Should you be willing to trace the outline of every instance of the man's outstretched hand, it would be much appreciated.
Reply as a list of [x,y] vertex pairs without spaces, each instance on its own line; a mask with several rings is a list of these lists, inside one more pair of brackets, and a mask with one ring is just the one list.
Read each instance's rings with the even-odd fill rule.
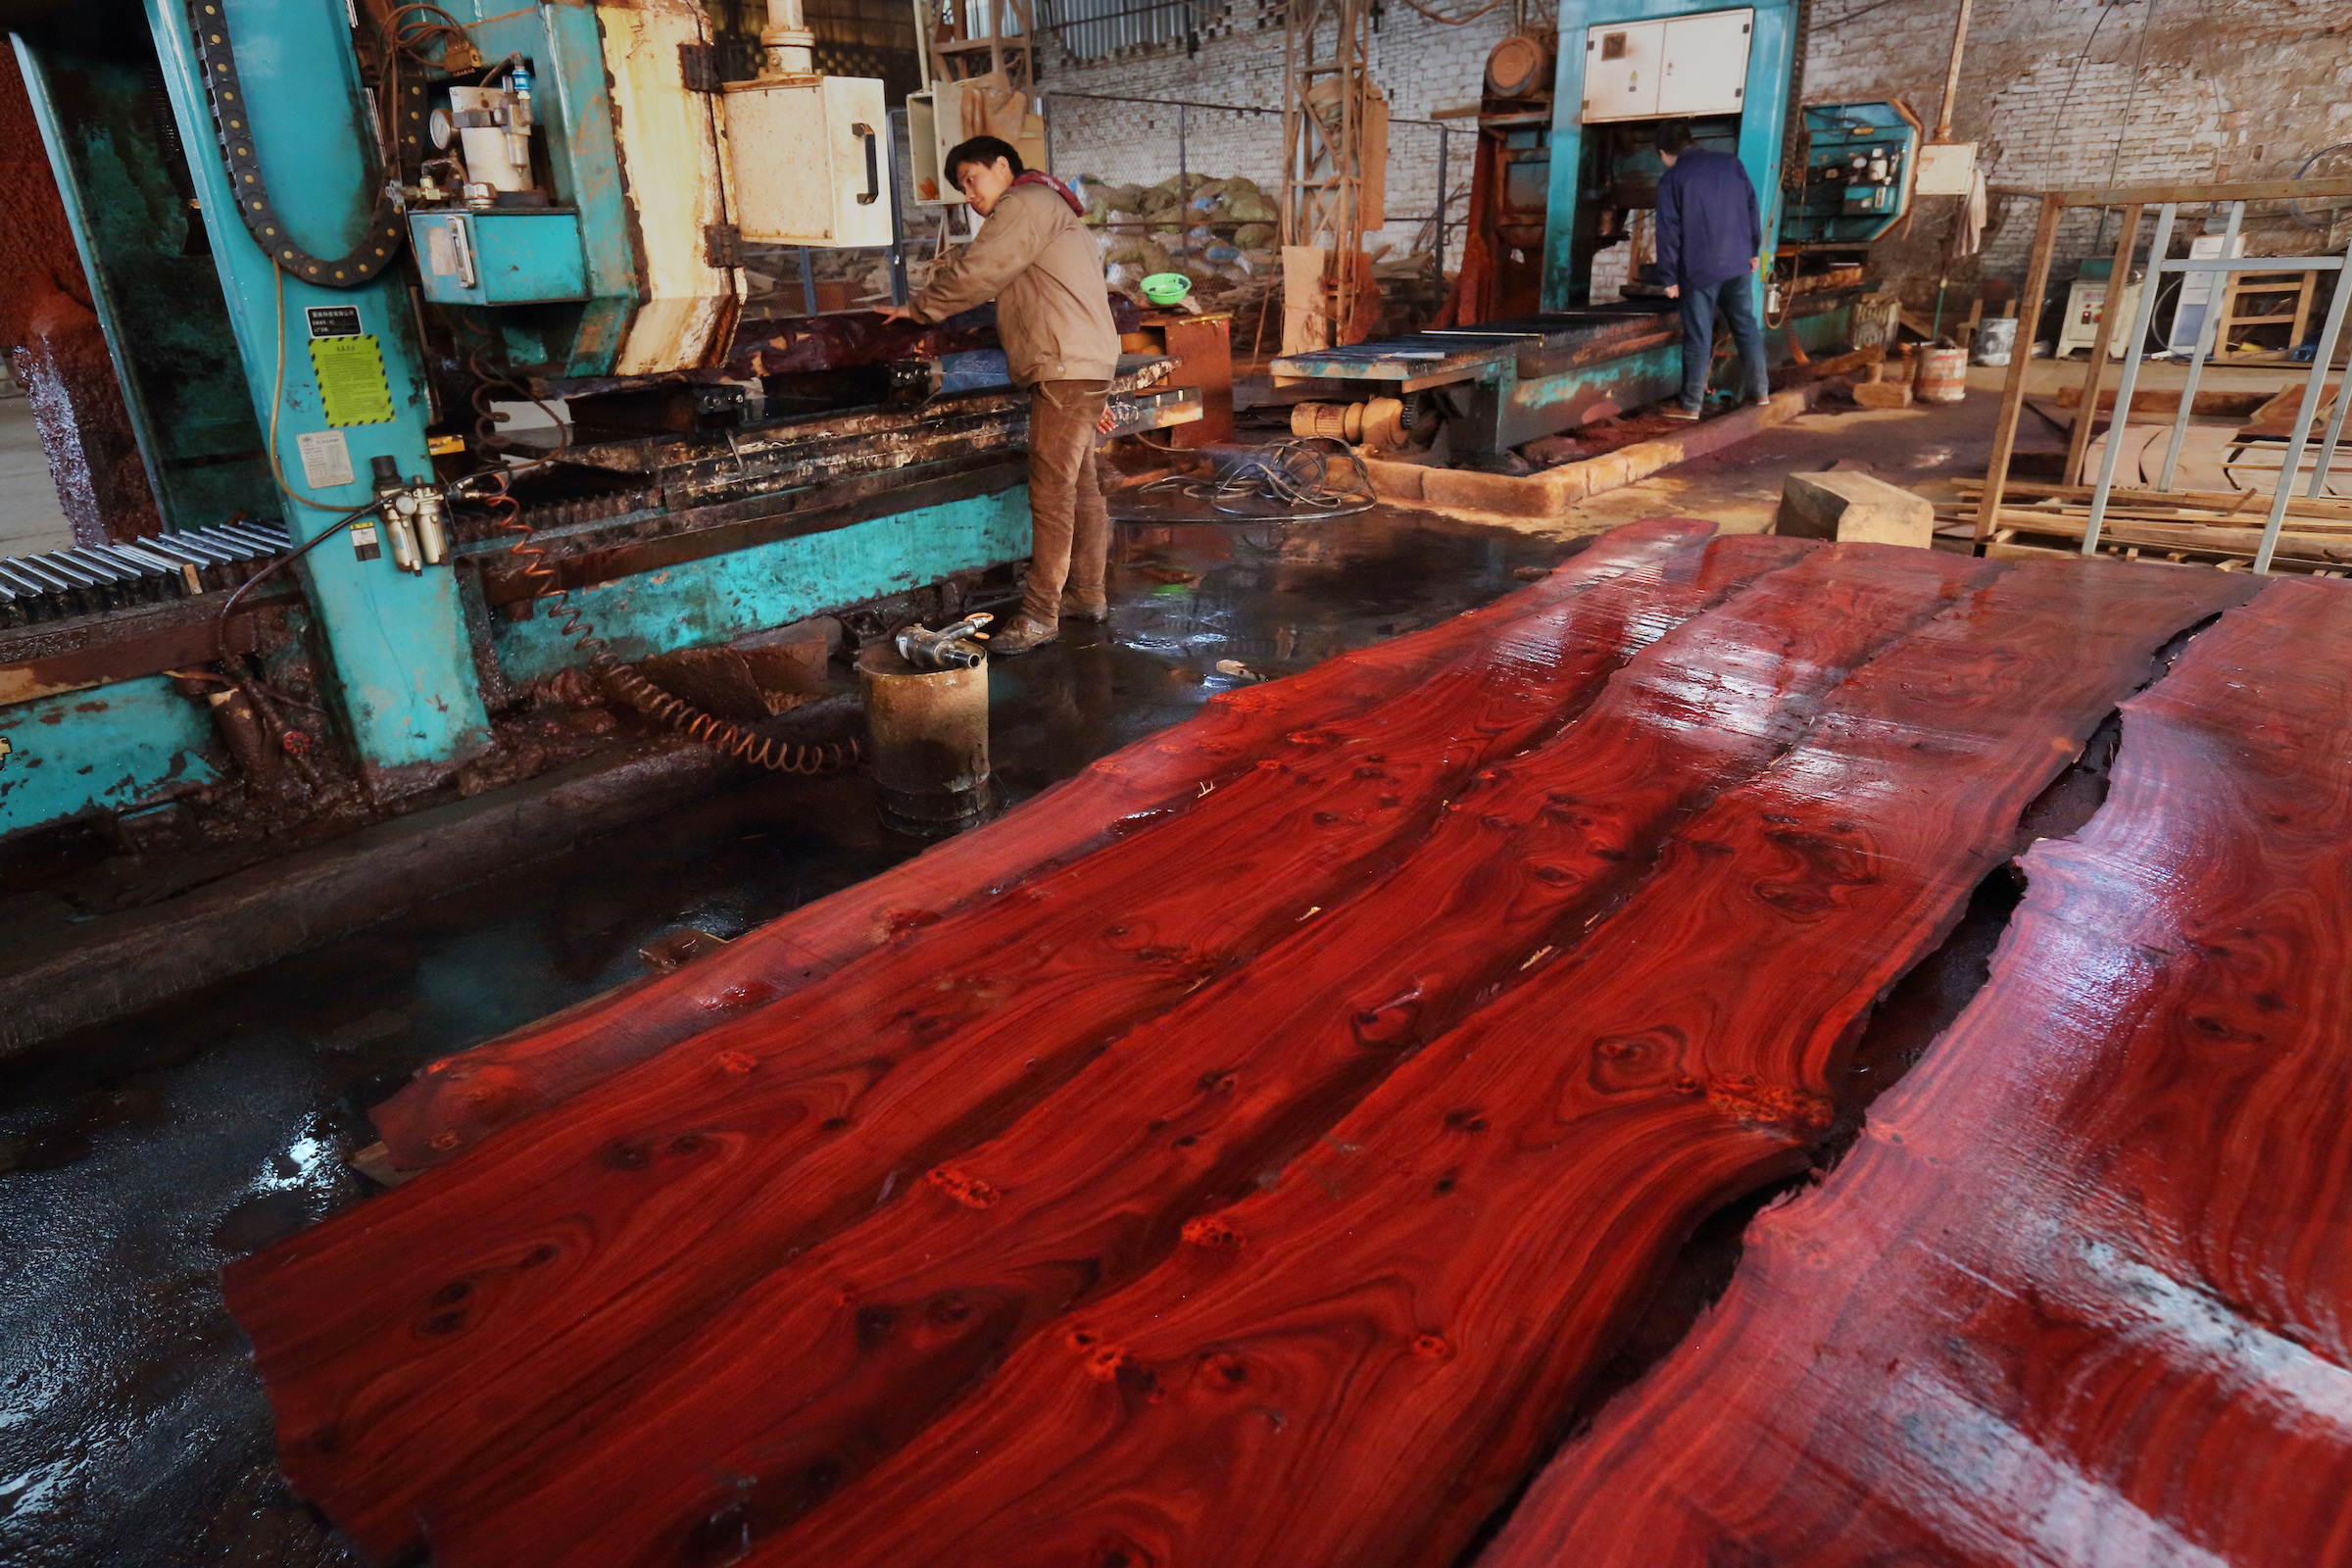
[[887,305],[874,307],[874,313],[888,319],[917,322],[919,318],[911,306]]

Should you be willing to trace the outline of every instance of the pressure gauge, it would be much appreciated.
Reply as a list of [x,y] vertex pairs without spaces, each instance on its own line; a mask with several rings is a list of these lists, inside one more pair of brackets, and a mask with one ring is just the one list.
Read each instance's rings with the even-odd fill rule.
[[442,107],[436,107],[431,111],[428,121],[428,133],[435,149],[446,151],[457,137],[457,128],[449,111]]

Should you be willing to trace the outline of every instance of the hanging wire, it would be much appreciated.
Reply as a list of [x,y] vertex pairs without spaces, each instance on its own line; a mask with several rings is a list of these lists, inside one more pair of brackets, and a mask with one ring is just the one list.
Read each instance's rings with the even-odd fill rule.
[[[1207,505],[1213,515],[1190,518],[1162,510],[1112,511],[1113,521],[1168,523],[1188,521],[1308,522],[1367,512],[1377,501],[1368,467],[1359,454],[1342,442],[1323,437],[1283,439],[1254,453],[1226,474],[1209,480],[1174,475],[1144,485],[1138,493],[1162,492]],[[1348,482],[1344,489],[1332,482],[1336,459],[1346,459]],[[1289,510],[1269,513],[1268,506]]]

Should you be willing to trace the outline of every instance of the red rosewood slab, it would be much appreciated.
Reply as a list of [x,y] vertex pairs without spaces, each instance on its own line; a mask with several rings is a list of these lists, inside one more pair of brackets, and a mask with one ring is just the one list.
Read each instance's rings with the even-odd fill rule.
[[1645,873],[1667,833],[1793,746],[1845,674],[2000,572],[1996,564],[1919,551],[1850,545],[1813,554],[1664,636],[1619,672],[1567,733],[1482,775],[1390,876],[1113,1048],[996,1140],[956,1158],[908,1197],[745,1292],[708,1331],[634,1388],[581,1414],[577,1440],[521,1446],[421,1510],[439,1568],[560,1562],[573,1568],[697,1560],[710,1545],[767,1535],[906,1441],[1015,1345],[1074,1303],[1122,1284],[1175,1248],[1186,1219],[1242,1196],[1348,1110],[1400,1058],[1436,1038],[1549,954],[1567,949]]
[[801,1524],[755,1545],[746,1562],[1011,1568],[1080,1565],[1330,1568],[1450,1563],[1537,1459],[1576,1388],[1598,1367],[1693,1223],[1732,1198],[1799,1169],[1831,1114],[1825,1088],[1875,999],[1942,934],[1976,882],[2012,850],[2020,812],[2115,705],[2153,672],[2152,656],[2173,634],[2252,592],[2222,575],[2040,561],[2019,565],[1843,683],[1804,743],[1670,839],[1654,873],[1592,938],[1399,1067],[1263,1193],[1200,1220],[1168,1262],[1019,1347],[992,1382]]
[[1660,562],[1713,533],[1711,522],[1655,518],[1614,531],[1538,585],[1433,627],[1332,659],[1295,676],[1216,697],[1188,722],[1123,750],[1041,794],[1026,809],[945,843],[903,864],[788,914],[686,968],[591,1000],[472,1050],[434,1062],[370,1113],[394,1164],[414,1170],[445,1162],[498,1131],[725,1019],[777,1002],[948,911],[993,897],[1202,797],[1279,750],[1289,729],[1341,721],[1409,691],[1491,637],[1599,581]]
[[414,1543],[416,1503],[445,1482],[558,1427],[599,1395],[664,1353],[747,1286],[895,1196],[946,1156],[995,1133],[1129,1029],[1238,965],[1378,876],[1480,766],[1577,715],[1626,659],[1664,631],[1811,546],[1748,537],[1606,575],[1497,631],[1408,693],[1343,723],[1291,731],[1286,747],[1187,810],[858,961],[794,1003],[725,1023],[568,1102],[564,1115],[521,1126],[464,1160],[226,1271],[227,1300],[255,1344],[289,1478],[371,1552],[385,1556]]
[[1482,1568],[1668,1568],[1721,1564],[2230,1564],[2288,1568],[2352,1562],[2352,588],[2282,580],[2193,641],[2170,676],[2129,705],[2109,801],[2076,841],[2043,841],[2025,858],[2031,885],[1986,987],[1914,1073],[1881,1102],[1856,1151],[1822,1187],[1753,1222],[1732,1289],[1691,1340],[1618,1402],[1536,1483]]

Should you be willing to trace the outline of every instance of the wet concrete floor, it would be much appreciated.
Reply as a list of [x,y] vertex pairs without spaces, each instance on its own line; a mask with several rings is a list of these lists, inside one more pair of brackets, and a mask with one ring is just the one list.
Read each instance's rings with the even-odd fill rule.
[[[916,849],[878,830],[866,783],[855,776],[823,781],[757,780],[342,941],[0,1066],[0,1564],[21,1568],[347,1564],[361,1560],[281,1486],[272,1455],[268,1410],[218,1288],[220,1265],[304,1228],[373,1191],[344,1160],[374,1138],[363,1112],[420,1065],[641,973],[640,947],[683,925],[729,937],[888,866]],[[1434,622],[1518,587],[1515,572],[1553,565],[1581,542],[1383,509],[1354,517],[1304,525],[1120,526],[1114,547],[1112,622],[993,670],[993,746],[1000,787],[1016,802],[1114,749],[1186,717],[1212,692]]]

